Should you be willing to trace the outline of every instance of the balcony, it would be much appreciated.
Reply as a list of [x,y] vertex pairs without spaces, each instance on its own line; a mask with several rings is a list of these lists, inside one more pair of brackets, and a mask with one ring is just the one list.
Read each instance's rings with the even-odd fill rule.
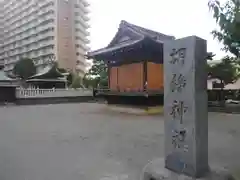
[[86,22],[90,20],[90,19],[87,15],[83,15],[85,16],[82,16],[83,20],[87,21]]
[[[89,21],[91,19],[87,16],[89,15],[85,13],[81,10],[79,11],[78,11],[80,15],[85,21]],[[81,8],[84,8],[82,5]]]
[[41,26],[40,26],[37,28],[38,32],[39,33],[46,30],[53,28],[54,28],[54,24],[52,23],[48,23],[48,24]]
[[41,50],[38,56],[45,56],[51,54],[53,54],[53,50],[52,49],[50,50],[51,49],[47,49],[45,50]]
[[82,36],[88,36],[91,34],[86,30],[87,29],[83,27],[82,24],[76,24],[76,29],[80,29],[78,30],[76,30],[77,35],[78,33]]
[[86,22],[88,21],[86,21],[80,16],[78,16],[75,18],[78,23],[76,24],[80,24],[86,29],[90,28],[90,25]]
[[9,3],[6,5],[4,5],[4,9],[6,10],[4,14],[4,16],[10,12],[12,12],[15,8],[19,7],[21,2],[20,1],[20,4],[18,0],[14,0],[16,1],[13,1]]
[[77,41],[76,39],[76,44],[79,44],[80,45],[80,49],[81,47],[85,52],[86,50],[86,52],[90,50],[90,49],[85,43],[85,42],[80,39],[78,39]]
[[14,64],[19,60],[16,58],[11,58],[4,63],[7,65]]
[[0,66],[4,66],[4,60],[0,60]]
[[79,3],[80,7],[81,8],[83,12],[87,14],[88,13],[90,13],[90,10],[86,7],[88,6],[84,6],[83,3]]
[[4,71],[9,71],[13,70],[14,66],[13,64],[7,64],[6,66],[5,64]]
[[86,7],[90,6],[90,3],[86,0],[82,0],[83,5]]
[[[17,41],[19,41],[23,40],[27,38],[34,37],[32,41],[31,40],[31,39],[26,41],[29,42],[26,44],[34,43],[32,42],[38,41],[45,38],[52,36],[54,36],[54,35],[53,31],[51,31],[44,33],[40,33],[43,32],[45,30],[46,30],[51,27],[52,27],[52,25],[50,22],[49,26],[42,26],[39,31],[34,32],[36,33],[30,34],[25,33],[24,36],[16,36],[10,39],[11,40],[6,40],[4,44],[5,46],[9,46],[8,45]],[[11,47],[4,49],[7,50],[8,50],[17,48],[19,48],[15,46],[16,47],[9,48]],[[38,34],[38,37],[35,36]]]
[[[31,38],[33,39],[26,40],[21,43],[22,44],[18,43],[14,46],[13,46],[6,48],[5,47],[5,52],[8,51],[15,50],[16,51],[20,51],[18,50],[25,46],[30,45],[39,41],[41,39],[39,38]],[[42,39],[46,39],[49,37],[44,36],[46,37],[42,38]]]
[[84,42],[87,44],[91,43],[90,42],[90,40],[86,38],[84,38]]
[[12,4],[16,4],[18,0],[15,0],[9,1],[6,3],[7,0],[3,1],[2,1],[4,5],[3,6],[4,9],[6,9],[10,8],[11,5],[11,7],[15,5]]
[[7,29],[6,33],[9,33],[7,32],[11,33],[15,31],[16,31],[14,34],[17,34],[17,29],[19,31],[24,31],[20,29],[23,29],[32,25],[37,24],[36,21],[36,17],[31,16],[30,18],[26,19],[25,19],[20,23],[21,22],[15,23],[14,23],[8,27],[6,27],[6,31]]
[[36,49],[38,49],[49,46],[54,45],[54,40],[47,40],[49,41],[41,42],[39,43],[39,47]]
[[0,54],[0,59],[4,59],[4,54],[2,54],[4,53]]
[[[26,14],[32,13],[33,10],[30,10],[29,13],[25,12],[27,11],[27,9],[34,7],[33,3],[28,3],[27,5],[21,4],[22,5],[18,4],[15,4],[15,7],[10,9],[9,11],[5,12],[5,17],[8,19],[3,19],[6,21],[11,19],[17,15],[19,14],[18,18],[19,17],[23,17],[23,14]],[[6,15],[11,12],[14,12],[10,14],[12,15],[10,16]],[[11,23],[15,21],[15,20],[11,21],[9,22]]]
[[88,31],[86,31],[85,34],[86,36],[90,36],[90,32]]
[[51,2],[47,1],[38,1],[38,8],[41,10],[40,8],[44,8],[42,7],[46,6],[50,7],[48,6],[53,6],[54,5],[53,2],[49,1]]
[[90,51],[90,47],[85,45],[83,46],[85,46],[85,50],[86,52]]
[[81,47],[79,48],[75,51],[79,52],[79,55],[80,53],[83,57],[86,53],[86,51],[84,51]]
[[[16,34],[27,31],[28,30],[35,27],[40,26],[44,23],[48,24],[52,24],[53,20],[53,16],[50,16],[53,14],[51,14],[47,16],[48,17],[44,16],[42,18],[36,19],[36,17],[31,17],[31,19],[29,20],[24,20],[21,24],[16,27],[11,28],[6,30],[7,31],[3,31],[6,33],[10,32],[11,33],[11,36],[8,37],[10,37],[14,34]],[[16,31],[13,33],[10,31]]]
[[86,22],[90,20],[91,19],[87,16],[88,15],[84,13],[80,10],[81,11],[76,11],[75,14],[76,17],[81,17],[82,20]]
[[91,27],[91,25],[87,23],[86,22],[85,28],[87,29]]
[[[24,20],[28,17],[32,17],[31,16],[37,17],[33,13],[39,11],[39,12],[39,16],[47,13],[51,10],[53,10],[52,3],[52,2],[45,1],[43,2],[40,1],[39,6],[37,8],[32,6],[31,3],[28,3],[27,7],[25,4],[22,8],[20,8],[13,13],[9,19],[10,19],[22,11],[23,11],[21,14],[12,20],[7,23],[6,26],[12,26],[16,22],[20,20]],[[41,8],[40,12],[39,9],[44,6],[48,6],[46,8],[42,9]],[[29,8],[31,7],[30,11],[25,11],[25,10]]]
[[[7,57],[12,57],[14,59],[16,56],[21,55],[27,55],[27,57],[32,58],[34,58],[42,55],[41,53],[44,53],[53,52],[53,49],[49,48],[50,49],[43,49],[44,48],[49,46],[49,47],[53,45],[53,40],[50,40],[46,42],[39,43],[39,46],[34,46],[26,47],[26,46],[20,49],[15,49],[9,53]],[[34,51],[39,50],[42,49],[41,52],[40,50],[40,55],[38,53],[37,56],[34,52]]]

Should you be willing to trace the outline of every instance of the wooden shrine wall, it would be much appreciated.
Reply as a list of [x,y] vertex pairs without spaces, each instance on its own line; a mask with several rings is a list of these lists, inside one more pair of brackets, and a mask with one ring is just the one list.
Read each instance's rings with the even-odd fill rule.
[[163,89],[164,78],[163,75],[164,77],[163,70],[163,64],[158,64],[150,62],[148,62],[147,65],[147,89],[156,90]]
[[116,67],[112,67],[110,68],[109,87],[111,90],[118,90],[122,92],[125,91],[143,91],[145,82],[144,79],[145,74],[148,76],[146,78],[147,82],[147,89],[156,90],[164,89],[163,88],[163,66],[162,64],[158,64],[151,62],[147,62],[147,72],[148,73],[144,73],[144,62],[140,62],[138,63],[126,64]]

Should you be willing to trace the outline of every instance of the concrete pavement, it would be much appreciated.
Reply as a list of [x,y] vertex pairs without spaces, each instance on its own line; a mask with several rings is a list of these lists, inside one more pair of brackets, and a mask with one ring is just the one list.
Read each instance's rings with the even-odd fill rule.
[[[0,180],[7,180],[101,180],[113,179],[116,180],[138,180],[142,170],[147,163],[153,159],[163,157],[164,145],[164,129],[162,116],[140,116],[118,113],[109,111],[104,104],[83,103],[81,104],[68,104],[33,106],[20,106],[0,107]],[[239,157],[240,147],[240,116],[238,115],[209,113],[209,158],[211,162],[222,164],[231,168],[240,167]]]

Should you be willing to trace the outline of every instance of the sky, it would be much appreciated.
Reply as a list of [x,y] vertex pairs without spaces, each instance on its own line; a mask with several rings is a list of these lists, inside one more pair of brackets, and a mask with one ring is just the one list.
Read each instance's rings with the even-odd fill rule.
[[[217,27],[216,23],[207,5],[209,0],[88,0],[91,4],[89,8],[91,12],[89,16],[91,19],[89,23],[91,27],[89,30],[90,32],[90,47],[92,51],[107,46],[114,36],[118,29],[121,20],[125,20],[133,24],[157,31],[168,35],[172,35],[178,38],[195,35],[207,40],[208,44],[208,51],[213,52],[216,54],[215,60],[222,57],[227,54],[220,50],[223,46],[216,40],[214,40],[210,32]],[[220,2],[225,2],[225,0],[220,0]]]

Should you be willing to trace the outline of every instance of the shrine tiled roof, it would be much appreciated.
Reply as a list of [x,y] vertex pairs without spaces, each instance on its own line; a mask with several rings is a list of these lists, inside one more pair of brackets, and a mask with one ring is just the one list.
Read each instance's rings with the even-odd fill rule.
[[7,76],[5,72],[2,70],[0,70],[0,81],[15,81],[15,79],[13,79]]
[[[134,32],[136,33],[143,38],[146,37],[147,37],[160,42],[164,42],[166,40],[171,40],[175,39],[175,37],[160,33],[161,32],[152,31],[154,30],[147,29],[143,27],[132,24],[124,20],[122,20],[119,26],[119,29],[129,29]],[[114,40],[114,38],[110,44],[111,46],[111,44]],[[119,33],[115,34],[117,35]],[[115,37],[116,39],[116,35]]]
[[0,71],[0,87],[17,87],[18,85],[18,83],[16,79],[13,79],[7,76],[3,69],[1,70]]
[[134,45],[144,41],[147,39],[151,41],[155,41],[157,43],[161,43],[161,45],[164,41],[176,39],[174,38],[176,37],[167,35],[148,29],[129,23],[128,22],[123,20],[120,24],[118,30],[118,31],[115,36],[112,40],[107,47],[97,50],[90,52],[88,52],[87,56],[88,58],[92,58],[99,55],[104,54],[111,52],[128,47],[133,47]]
[[50,64],[48,65],[43,69],[38,72],[34,75],[28,78],[29,79],[34,79],[38,78],[42,79],[55,78],[64,77],[64,75],[60,72],[58,70],[54,64]]
[[93,57],[95,54],[99,54],[107,52],[116,50],[120,49],[124,47],[129,47],[130,45],[134,45],[142,41],[142,39],[138,39],[136,40],[132,40],[126,41],[122,43],[117,45],[118,46],[110,46],[106,48],[99,49],[88,54],[91,54]]

